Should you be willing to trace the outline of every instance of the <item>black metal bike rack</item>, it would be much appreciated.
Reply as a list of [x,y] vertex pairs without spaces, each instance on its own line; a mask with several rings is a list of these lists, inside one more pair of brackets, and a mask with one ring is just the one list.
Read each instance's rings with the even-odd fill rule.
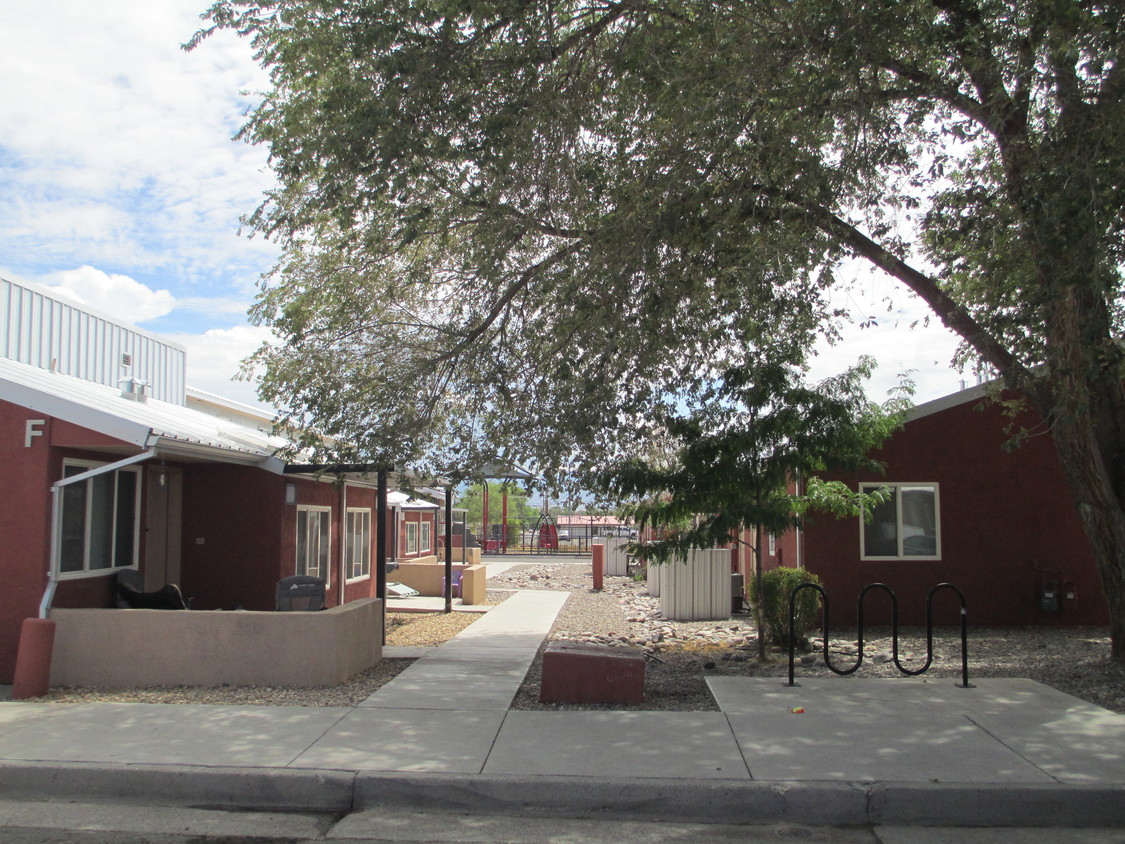
[[968,679],[967,640],[967,613],[964,595],[957,587],[949,583],[940,583],[929,590],[926,599],[926,621],[927,657],[924,665],[919,669],[908,669],[901,664],[899,656],[898,602],[894,591],[884,583],[874,583],[864,587],[857,600],[858,657],[854,665],[845,669],[838,668],[832,664],[829,652],[829,599],[826,591],[821,585],[814,583],[802,583],[791,591],[789,603],[789,686],[796,686],[794,679],[795,653],[795,615],[796,596],[802,589],[811,588],[820,593],[823,607],[823,632],[822,636],[823,658],[826,666],[837,675],[845,676],[853,673],[862,665],[864,658],[864,602],[868,593],[877,589],[885,591],[892,600],[892,653],[894,664],[901,673],[911,676],[917,676],[929,669],[933,660],[933,597],[939,590],[949,589],[956,593],[960,601],[962,682],[956,685],[962,688],[973,688]]

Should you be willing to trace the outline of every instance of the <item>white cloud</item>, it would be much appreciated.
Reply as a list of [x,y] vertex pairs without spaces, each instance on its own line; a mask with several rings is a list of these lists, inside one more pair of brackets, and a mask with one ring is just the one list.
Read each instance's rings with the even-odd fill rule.
[[264,150],[231,141],[253,99],[240,96],[239,91],[266,88],[266,75],[250,58],[251,46],[229,33],[221,33],[190,54],[179,48],[201,24],[197,14],[207,4],[191,0],[116,0],[110,5],[77,0],[47,0],[39,4],[6,3],[0,6],[0,111],[0,184],[6,196],[0,211],[0,247],[10,255],[34,253],[41,265],[89,263],[134,272],[158,268],[189,283],[212,272],[251,278],[271,263],[276,250],[267,242],[236,237],[239,216],[252,211],[272,182]]
[[255,387],[251,382],[233,380],[239,371],[242,360],[251,354],[271,336],[268,329],[243,325],[228,329],[212,329],[200,335],[173,333],[164,336],[187,348],[187,383],[191,386],[248,404],[260,406]]
[[863,355],[873,356],[879,365],[867,388],[868,396],[875,401],[883,401],[889,391],[900,383],[905,375],[915,383],[914,403],[918,404],[958,391],[963,376],[950,364],[961,339],[942,325],[925,304],[894,280],[857,262],[853,262],[841,269],[841,284],[833,292],[832,305],[850,312],[853,322],[842,331],[842,339],[834,345],[821,342],[811,365],[810,378],[817,380],[837,374],[853,364]]
[[56,272],[40,277],[39,281],[54,290],[92,308],[133,324],[144,322],[170,313],[176,306],[176,300],[168,290],[153,290],[125,275],[107,273],[89,266],[83,266],[76,269]]

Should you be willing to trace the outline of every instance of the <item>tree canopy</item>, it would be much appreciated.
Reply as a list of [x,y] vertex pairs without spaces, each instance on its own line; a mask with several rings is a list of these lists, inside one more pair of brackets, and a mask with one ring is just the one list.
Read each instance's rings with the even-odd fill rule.
[[827,292],[842,257],[856,256],[896,278],[964,340],[964,359],[994,369],[1038,411],[1052,433],[1111,603],[1115,655],[1125,660],[1125,395],[1122,389],[1122,259],[1125,252],[1125,88],[1123,7],[1107,0],[219,0],[208,13],[210,24],[249,35],[273,82],[242,135],[269,148],[280,185],[248,222],[285,249],[254,311],[280,338],[257,355],[263,398],[280,403],[288,418],[376,460],[430,457],[438,467],[518,453],[547,475],[584,459],[612,459],[644,446],[663,411],[693,414],[717,382],[760,352],[800,367],[815,337],[836,330]]
[[[490,522],[496,524],[500,523],[502,513],[505,488],[507,493],[508,519],[513,523],[522,520],[534,519],[538,512],[530,505],[526,491],[518,485],[499,482],[487,482],[489,499],[489,510]],[[472,484],[458,494],[455,506],[466,510],[466,520],[469,525],[479,526],[483,524],[484,497],[482,484]]]

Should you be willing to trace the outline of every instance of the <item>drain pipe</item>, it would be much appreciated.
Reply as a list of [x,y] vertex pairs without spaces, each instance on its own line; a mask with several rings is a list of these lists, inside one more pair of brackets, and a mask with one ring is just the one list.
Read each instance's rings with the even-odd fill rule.
[[61,518],[60,491],[66,486],[84,481],[92,477],[108,473],[130,465],[148,460],[156,456],[158,450],[153,446],[146,451],[114,463],[106,464],[55,482],[51,488],[52,497],[51,502],[52,511],[48,583],[40,604],[39,618],[47,619],[57,586],[60,569],[60,561],[61,551],[59,543],[60,522]]

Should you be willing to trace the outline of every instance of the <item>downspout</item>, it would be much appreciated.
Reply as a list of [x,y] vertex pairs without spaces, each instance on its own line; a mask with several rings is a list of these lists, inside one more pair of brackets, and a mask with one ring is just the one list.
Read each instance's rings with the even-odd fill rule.
[[59,503],[59,492],[63,487],[123,468],[156,457],[157,448],[150,446],[147,451],[119,461],[101,466],[55,482],[51,488],[51,504],[52,510],[48,582],[40,605],[39,618],[47,619],[58,583],[61,551],[59,545],[61,510]]
[[347,576],[347,522],[348,518],[347,505],[347,477],[341,476],[342,484],[340,494],[340,505],[339,540],[338,544],[339,550],[339,564],[338,573],[339,577],[337,606],[343,606],[345,602],[345,591]]

